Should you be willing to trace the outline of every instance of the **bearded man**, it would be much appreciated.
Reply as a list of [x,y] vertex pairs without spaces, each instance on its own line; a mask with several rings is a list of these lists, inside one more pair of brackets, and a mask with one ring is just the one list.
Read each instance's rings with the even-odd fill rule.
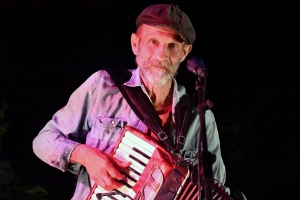
[[[87,197],[93,185],[97,184],[105,190],[110,191],[122,187],[123,183],[119,181],[125,179],[125,174],[121,171],[126,171],[133,162],[116,159],[112,154],[118,140],[125,127],[129,126],[149,135],[159,142],[159,137],[152,132],[134,112],[107,71],[100,70],[88,78],[71,96],[66,106],[56,112],[53,117],[40,132],[33,141],[33,149],[35,154],[46,163],[62,171],[69,171],[78,175],[77,185],[72,200],[81,200]],[[182,96],[186,94],[185,88],[176,82],[175,77],[180,64],[192,50],[192,45],[195,40],[196,35],[191,22],[187,15],[175,5],[157,4],[145,8],[136,20],[137,31],[131,35],[131,48],[136,57],[137,68],[130,71],[131,77],[123,84],[127,87],[140,87],[150,100],[160,120],[160,125],[173,145],[176,145],[177,137],[175,129],[175,109]],[[212,112],[208,109],[205,115],[208,151],[215,155],[215,160],[212,165],[213,178],[224,184],[225,180],[225,167],[222,160],[218,133],[216,123]],[[194,112],[191,116],[185,142],[179,154],[193,165],[197,165],[198,137],[200,127],[198,114]]]

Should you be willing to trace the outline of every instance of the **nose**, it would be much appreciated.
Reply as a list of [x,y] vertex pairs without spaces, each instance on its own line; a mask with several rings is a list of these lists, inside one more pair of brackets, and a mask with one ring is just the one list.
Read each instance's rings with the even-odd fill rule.
[[156,54],[157,58],[163,59],[164,58],[168,57],[169,53],[167,45],[163,44],[162,44],[158,46],[156,50]]

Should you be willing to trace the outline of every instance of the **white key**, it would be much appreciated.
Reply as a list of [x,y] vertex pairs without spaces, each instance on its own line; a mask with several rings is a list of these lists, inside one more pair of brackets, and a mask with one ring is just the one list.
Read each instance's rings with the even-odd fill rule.
[[[136,166],[134,167],[138,169],[134,169],[136,170],[140,173],[142,173],[145,167],[136,161],[129,157],[129,153],[128,155],[127,153],[122,151],[119,149],[118,150],[117,148],[116,153],[113,157],[117,158],[118,160],[119,158],[119,157],[131,162],[133,166]],[[134,168],[131,166],[130,166],[130,167]]]
[[137,181],[138,181],[138,180],[140,176],[132,171],[131,172],[130,170],[128,175],[130,176]]
[[141,139],[135,135],[131,133],[128,131],[125,133],[125,137],[129,139],[143,147],[153,153],[155,149],[155,147],[145,141]]
[[136,183],[130,179],[126,177],[125,179],[127,180],[124,180],[125,182],[131,186],[134,186]]
[[126,153],[131,155],[138,159],[140,161],[144,163],[145,164],[147,164],[149,161],[150,160],[144,157],[144,156],[133,150],[133,149],[122,143],[121,143],[118,148],[120,149],[124,152],[126,152]]
[[142,152],[150,157],[152,156],[153,152],[152,152],[148,150],[144,147],[134,141],[131,140],[131,139],[124,137],[123,136],[122,143],[123,143],[132,148],[134,147],[136,148]]

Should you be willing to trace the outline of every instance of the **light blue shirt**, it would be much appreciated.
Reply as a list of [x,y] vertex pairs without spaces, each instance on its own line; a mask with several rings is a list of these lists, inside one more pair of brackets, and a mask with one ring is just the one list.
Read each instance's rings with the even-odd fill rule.
[[[66,106],[56,112],[51,119],[40,132],[33,141],[33,151],[39,158],[48,164],[63,171],[71,171],[72,173],[79,174],[73,200],[84,200],[88,195],[92,186],[94,185],[94,181],[90,179],[84,168],[81,169],[79,164],[71,164],[69,161],[70,155],[75,146],[80,143],[88,145],[110,154],[113,150],[120,135],[126,125],[136,128],[142,132],[146,132],[147,128],[145,124],[139,119],[130,107],[106,71],[100,70],[92,75],[77,89],[72,94]],[[217,157],[212,167],[213,177],[223,184],[225,183],[225,167],[221,155],[219,138],[216,123],[213,113],[208,109],[205,114],[208,151]],[[194,109],[191,119],[191,124],[188,131],[185,144],[181,152],[182,157],[192,162],[195,166],[197,163],[198,139],[200,125],[199,122],[199,116]],[[179,100],[186,92],[185,88],[177,83],[174,78],[174,85],[172,109],[172,119],[174,123],[174,117],[175,107]],[[139,74],[139,68],[131,71],[132,76],[126,85],[132,87],[142,87],[146,94],[146,90],[141,82]],[[173,143],[175,143],[174,127],[171,126],[169,136]]]

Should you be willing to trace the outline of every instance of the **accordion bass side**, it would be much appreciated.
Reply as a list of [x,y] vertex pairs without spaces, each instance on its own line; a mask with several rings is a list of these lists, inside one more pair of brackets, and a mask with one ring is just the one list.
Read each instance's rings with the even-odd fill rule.
[[[121,172],[127,176],[121,182],[125,185],[111,192],[104,190],[102,187],[95,183],[86,200],[114,199],[119,200],[139,200],[168,199],[178,199],[183,200],[188,199],[190,200],[197,199],[198,195],[197,185],[192,184],[189,178],[190,174],[189,165],[185,164],[181,164],[182,159],[178,156],[170,153],[163,148],[158,142],[148,135],[146,135],[134,128],[127,126],[120,137],[112,154],[116,158],[123,161],[130,161],[132,164],[128,167],[128,171]],[[226,193],[222,192],[220,196],[225,198],[217,198],[220,199],[228,199]],[[216,191],[220,191],[220,188],[216,188]]]

